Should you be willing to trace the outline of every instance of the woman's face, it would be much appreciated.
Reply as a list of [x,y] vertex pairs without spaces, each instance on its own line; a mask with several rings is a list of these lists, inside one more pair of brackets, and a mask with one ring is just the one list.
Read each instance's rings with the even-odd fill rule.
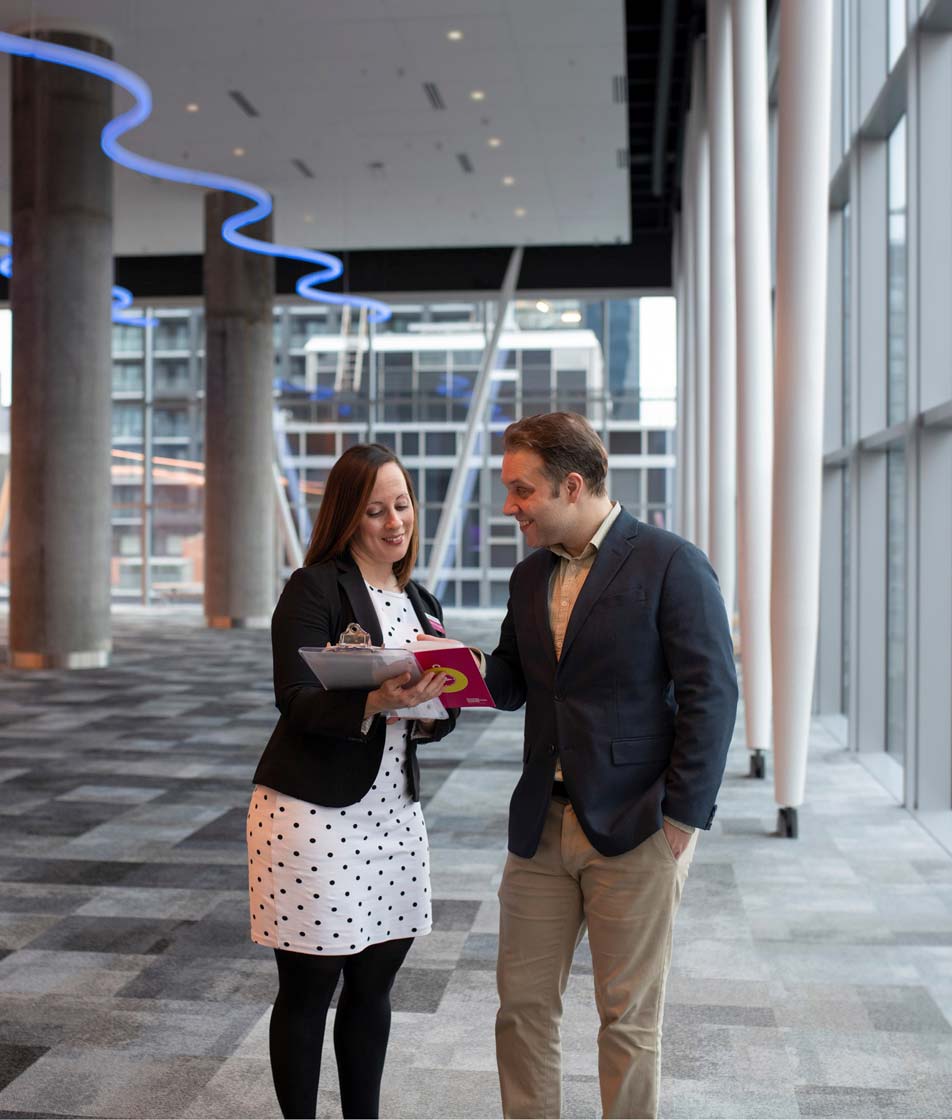
[[396,463],[388,462],[379,468],[371,495],[351,544],[351,549],[356,557],[368,560],[375,564],[392,564],[401,560],[409,548],[414,522],[414,512],[403,473]]

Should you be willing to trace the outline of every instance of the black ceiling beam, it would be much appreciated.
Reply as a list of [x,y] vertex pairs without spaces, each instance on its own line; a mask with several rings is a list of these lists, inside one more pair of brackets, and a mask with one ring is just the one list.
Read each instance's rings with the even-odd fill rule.
[[653,195],[660,198],[664,188],[666,167],[667,141],[670,119],[669,109],[671,90],[677,0],[663,0],[663,7],[660,40],[660,55],[655,96],[651,187]]
[[[463,247],[454,249],[367,250],[338,252],[345,265],[344,277],[324,287],[331,291],[369,293],[396,300],[405,295],[420,293],[495,293],[500,289],[511,250],[506,247]],[[602,290],[669,290],[671,286],[670,233],[645,228],[632,244],[592,246],[530,246],[525,249],[517,290],[533,292],[578,292]],[[153,300],[194,300],[203,298],[203,257],[199,254],[118,257],[115,262],[115,282],[132,290],[138,306]],[[299,261],[276,260],[276,298],[294,296],[296,281],[310,269]],[[9,300],[8,281],[0,277],[0,303]]]
[[[345,267],[344,277],[324,287],[331,291],[369,293],[392,299],[411,293],[498,292],[512,250],[506,247],[463,247],[454,249],[367,250],[339,252]],[[526,291],[579,291],[605,289],[666,290],[671,287],[669,234],[645,230],[633,244],[594,246],[527,246],[517,288]],[[200,299],[203,293],[202,256],[192,255],[116,258],[115,282],[133,290],[138,304],[153,299]],[[276,296],[294,296],[296,281],[310,269],[300,262],[276,260]]]

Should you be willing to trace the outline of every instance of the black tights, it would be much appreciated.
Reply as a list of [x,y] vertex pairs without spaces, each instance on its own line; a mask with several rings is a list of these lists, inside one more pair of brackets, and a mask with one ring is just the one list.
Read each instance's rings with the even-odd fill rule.
[[350,956],[320,956],[275,949],[279,974],[279,990],[270,1021],[270,1052],[272,1072],[279,1105],[285,1118],[311,1118],[315,1117],[326,1016],[341,972],[344,980],[336,1011],[334,1037],[343,1117],[375,1118],[379,1113],[379,1096],[391,1021],[390,993],[395,977],[413,942],[413,938],[384,941]]

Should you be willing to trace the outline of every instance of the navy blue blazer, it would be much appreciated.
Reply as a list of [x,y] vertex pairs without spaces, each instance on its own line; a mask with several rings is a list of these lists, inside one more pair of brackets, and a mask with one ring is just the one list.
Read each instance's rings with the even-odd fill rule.
[[548,549],[538,549],[516,567],[510,581],[510,597],[497,648],[487,659],[486,680],[498,707],[512,711],[526,703],[523,771],[510,802],[509,850],[530,859],[536,852],[550,799],[557,755],[571,801],[585,835],[599,852],[610,857],[631,850],[661,828],[664,816],[704,829],[711,827],[735,719],[738,693],[729,624],[716,576],[703,552],[675,534],[649,526],[622,510],[603,542],[574,607],[557,663],[549,619],[549,580],[558,558]]
[[[384,645],[375,609],[358,568],[349,555],[296,570],[285,585],[271,621],[275,700],[281,715],[256,769],[253,781],[298,799],[325,806],[345,806],[357,802],[368,792],[379,770],[386,736],[386,722],[383,714],[376,715],[366,735],[361,732],[368,689],[325,691],[297,651],[301,647],[335,644],[348,624],[355,621],[370,634],[374,645]],[[406,776],[412,799],[419,800],[420,776],[416,745],[441,739],[455,726],[456,712],[451,710],[449,719],[436,722],[431,736],[408,742]],[[442,620],[441,604],[426,589],[411,581],[405,589],[424,633],[438,635],[426,615]]]

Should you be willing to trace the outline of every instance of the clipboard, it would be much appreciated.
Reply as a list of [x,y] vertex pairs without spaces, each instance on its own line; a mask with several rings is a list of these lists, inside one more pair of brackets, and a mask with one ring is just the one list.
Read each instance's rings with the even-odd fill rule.
[[302,647],[297,651],[326,690],[347,689],[377,689],[385,680],[409,671],[413,684],[421,678],[422,672],[414,656],[403,650],[378,647]]
[[[353,622],[342,635],[336,647],[300,647],[298,652],[323,687],[328,691],[340,689],[377,689],[385,680],[410,672],[412,684],[421,678],[422,670],[412,653],[404,650],[376,647],[370,644],[370,636]],[[394,713],[402,718],[445,719],[449,715],[439,698],[411,707],[399,709]]]

